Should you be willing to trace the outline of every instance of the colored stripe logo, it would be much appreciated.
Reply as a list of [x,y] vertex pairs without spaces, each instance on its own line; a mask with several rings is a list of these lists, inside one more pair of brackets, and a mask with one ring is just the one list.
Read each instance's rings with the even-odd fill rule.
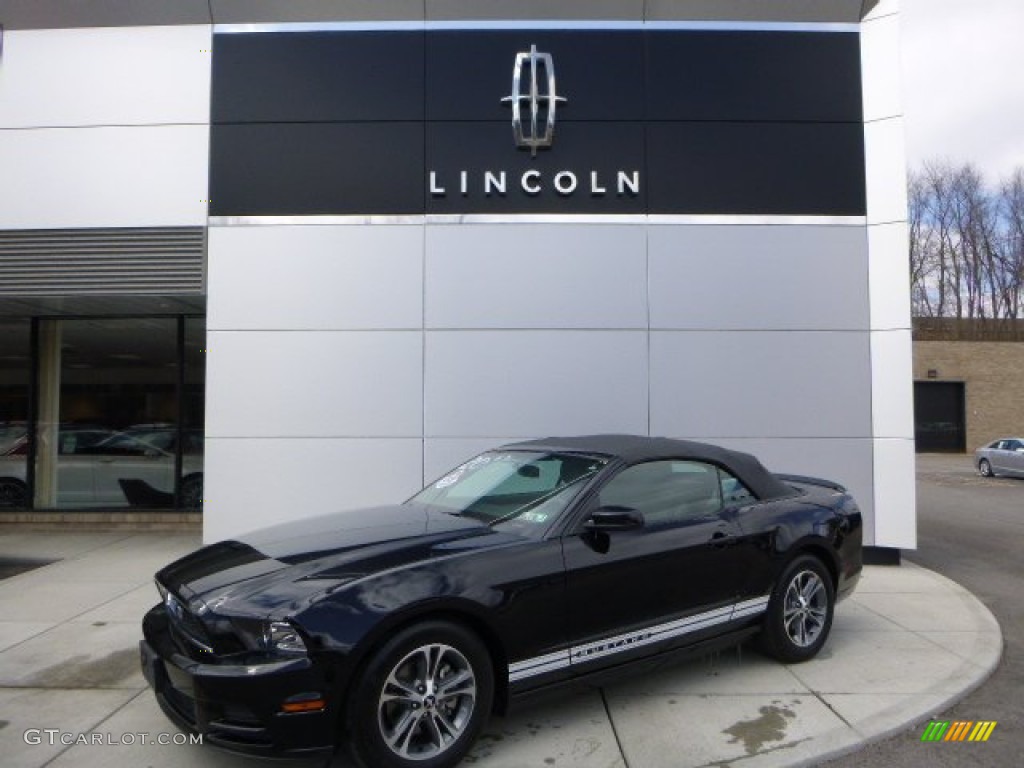
[[965,741],[980,742],[988,741],[998,721],[931,721],[925,729],[921,737],[921,742],[961,742]]

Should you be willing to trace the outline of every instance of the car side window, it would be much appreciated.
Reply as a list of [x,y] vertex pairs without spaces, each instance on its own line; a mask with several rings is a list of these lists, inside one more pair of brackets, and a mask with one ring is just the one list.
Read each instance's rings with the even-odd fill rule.
[[676,460],[664,460],[644,463],[627,468],[610,480],[599,492],[598,501],[599,506],[619,506],[634,509],[644,516],[645,526],[652,527],[689,523],[711,518],[722,509],[722,486],[717,467],[699,462]]
[[723,501],[726,506],[741,506],[753,503],[757,500],[753,493],[737,478],[726,470],[719,468],[719,472]]

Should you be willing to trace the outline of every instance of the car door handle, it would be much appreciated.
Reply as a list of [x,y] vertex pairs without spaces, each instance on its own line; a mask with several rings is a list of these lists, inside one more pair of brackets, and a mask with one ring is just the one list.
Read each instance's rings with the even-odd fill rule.
[[722,548],[736,544],[738,540],[736,536],[730,534],[723,531],[717,531],[711,536],[710,543],[714,548]]

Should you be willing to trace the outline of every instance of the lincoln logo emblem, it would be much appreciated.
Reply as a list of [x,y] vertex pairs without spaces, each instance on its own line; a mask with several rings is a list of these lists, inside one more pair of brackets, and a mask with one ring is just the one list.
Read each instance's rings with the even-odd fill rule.
[[[505,103],[511,103],[513,112],[512,121],[514,137],[517,146],[530,148],[532,157],[536,157],[538,148],[548,148],[553,144],[557,103],[568,101],[564,97],[557,95],[555,73],[552,54],[539,52],[535,45],[531,45],[530,52],[517,52],[513,73],[512,93],[501,100]],[[524,127],[524,103],[528,111],[528,125]],[[528,90],[524,90],[524,73],[528,79]],[[540,69],[544,69],[544,78],[541,77]]]

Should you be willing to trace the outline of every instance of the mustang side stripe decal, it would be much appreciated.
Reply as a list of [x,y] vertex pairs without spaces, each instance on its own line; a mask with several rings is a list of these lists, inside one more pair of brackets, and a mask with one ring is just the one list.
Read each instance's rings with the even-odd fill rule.
[[566,668],[573,663],[580,663],[680,636],[723,623],[760,614],[766,610],[770,596],[763,596],[685,618],[618,635],[545,655],[515,662],[509,665],[509,681],[514,682],[533,676]]
[[568,649],[514,663],[509,665],[509,678],[511,682],[531,676],[556,670],[568,666],[570,662]]
[[754,599],[740,602],[733,606],[733,611],[732,618],[735,619],[756,615],[766,610],[769,599],[769,595]]

